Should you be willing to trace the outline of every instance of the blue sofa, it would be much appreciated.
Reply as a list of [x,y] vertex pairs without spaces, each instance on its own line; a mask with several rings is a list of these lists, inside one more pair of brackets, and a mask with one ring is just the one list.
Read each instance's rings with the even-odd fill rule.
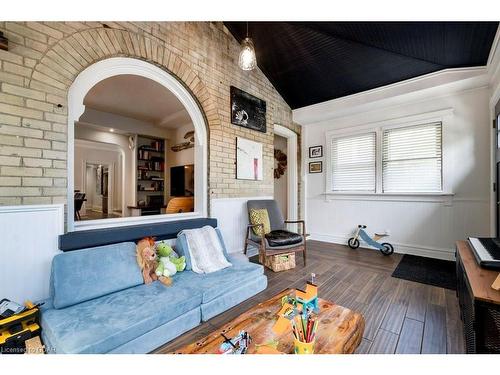
[[[67,252],[55,256],[52,262],[50,299],[46,301],[41,314],[42,338],[49,353],[148,353],[198,325],[258,293],[267,287],[267,279],[263,272],[263,267],[249,262],[242,254],[228,255],[222,237],[218,232],[225,253],[232,266],[210,274],[197,274],[189,270],[175,274],[172,287],[167,287],[158,282],[147,285],[143,284],[142,275],[136,263],[134,242],[127,242]],[[177,240],[177,250],[182,254],[186,245],[182,240]]]

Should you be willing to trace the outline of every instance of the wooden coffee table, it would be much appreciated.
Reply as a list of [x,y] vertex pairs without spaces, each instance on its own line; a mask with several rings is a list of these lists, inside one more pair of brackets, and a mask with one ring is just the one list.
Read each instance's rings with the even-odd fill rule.
[[[241,329],[248,332],[253,340],[248,350],[249,354],[281,354],[293,353],[293,336],[291,328],[279,336],[271,330],[277,318],[277,313],[281,307],[281,300],[283,296],[291,294],[293,290],[287,289],[274,297],[255,306],[222,327],[200,340],[175,351],[176,354],[215,354],[224,340],[221,333],[231,338],[237,335]],[[319,298],[319,325],[316,339],[315,354],[332,354],[353,353],[361,341],[365,324],[363,315],[328,301]],[[278,344],[276,351],[267,344],[273,340],[277,340]]]

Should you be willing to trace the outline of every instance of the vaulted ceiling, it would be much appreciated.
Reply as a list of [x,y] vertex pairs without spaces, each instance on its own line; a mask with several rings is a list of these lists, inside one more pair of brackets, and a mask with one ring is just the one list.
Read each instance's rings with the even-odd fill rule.
[[[263,71],[290,106],[294,109],[361,92],[444,69],[451,68],[482,66],[486,65],[491,47],[498,27],[498,22],[249,22],[249,35],[254,41],[259,68]],[[226,27],[240,43],[246,35],[246,22],[225,22]]]

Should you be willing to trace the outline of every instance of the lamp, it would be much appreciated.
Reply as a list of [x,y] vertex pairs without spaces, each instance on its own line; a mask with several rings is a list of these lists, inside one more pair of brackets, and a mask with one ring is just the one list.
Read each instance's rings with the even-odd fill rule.
[[241,44],[241,50],[239,56],[239,67],[243,70],[247,71],[252,70],[257,66],[255,50],[252,39],[248,37],[248,21],[247,24],[247,33],[246,37]]

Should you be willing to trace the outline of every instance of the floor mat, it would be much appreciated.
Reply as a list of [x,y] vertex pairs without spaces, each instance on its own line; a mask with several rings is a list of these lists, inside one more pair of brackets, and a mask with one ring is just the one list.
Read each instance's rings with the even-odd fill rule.
[[408,280],[421,283],[435,286],[453,290],[456,290],[456,275],[455,262],[416,256],[405,254],[392,274],[392,277]]

